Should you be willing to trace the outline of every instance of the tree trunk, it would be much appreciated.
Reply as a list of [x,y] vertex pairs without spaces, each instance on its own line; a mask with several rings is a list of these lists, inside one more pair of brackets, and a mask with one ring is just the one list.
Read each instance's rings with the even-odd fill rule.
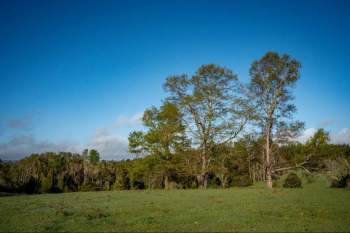
[[201,188],[202,188],[206,189],[207,187],[208,182],[207,167],[207,160],[205,154],[201,157],[202,162],[201,173],[198,177],[197,175],[198,186]]
[[165,189],[169,189],[169,180],[167,175],[165,175],[164,182],[164,187]]
[[221,187],[224,188],[226,187],[226,176],[224,174],[220,174],[218,175],[221,183]]
[[266,171],[267,186],[268,188],[272,188],[272,168],[270,158],[270,128],[267,129],[266,138]]
[[208,173],[204,173],[204,174],[197,175],[197,179],[198,187],[201,188],[206,189],[208,184],[208,178],[209,178],[207,174]]
[[208,178],[209,178],[207,174],[207,173],[204,174],[203,183],[203,188],[206,189],[208,185]]
[[202,187],[203,179],[202,175],[196,175],[197,180],[197,184],[198,188],[201,188]]
[[87,164],[84,158],[83,165],[83,185],[86,185],[88,182],[88,169]]
[[[262,163],[261,168],[262,166],[261,175],[261,181],[266,181],[266,149],[265,147],[265,151],[263,151],[262,156]],[[266,147],[266,145],[264,146]]]

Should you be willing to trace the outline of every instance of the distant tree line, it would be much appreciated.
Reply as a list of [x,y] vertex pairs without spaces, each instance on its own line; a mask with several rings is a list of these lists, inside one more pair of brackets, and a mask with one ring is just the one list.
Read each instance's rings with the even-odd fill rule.
[[350,186],[350,145],[337,145],[329,144],[329,134],[320,128],[305,144],[297,143],[296,138],[304,127],[303,123],[292,118],[297,109],[294,104],[292,90],[300,75],[300,63],[291,56],[270,52],[253,63],[250,69],[251,81],[247,84],[242,84],[232,70],[213,64],[203,65],[191,76],[185,74],[168,77],[164,85],[165,91],[169,94],[160,107],[152,107],[145,110],[142,120],[146,130],[131,132],[129,136],[129,151],[137,155],[137,159],[121,161],[100,161],[97,150],[85,150],[82,154],[62,153],[47,153],[39,155],[32,155],[19,161],[0,162],[0,189],[4,192],[17,192],[34,193],[99,190],[114,190],[168,188],[194,188],[246,186],[262,180],[271,189],[274,181],[283,174],[293,170],[301,170],[307,173],[324,173],[330,178],[333,186]]
[[[199,157],[200,152],[194,149],[173,155],[170,159],[152,155],[130,160],[118,161],[100,161],[95,159],[93,150],[77,154],[63,152],[59,153],[51,153],[35,154],[18,161],[0,161],[0,192],[25,193],[39,193],[89,191],[128,190],[133,189],[167,189],[180,188],[185,189],[202,187],[197,172],[201,169]],[[328,144],[327,134],[321,129],[306,144],[292,143],[281,146],[276,144],[271,150],[274,168],[271,179],[275,180],[283,174],[293,170],[299,169],[307,174],[320,173],[327,175],[330,179],[332,187],[347,187],[350,171],[350,145],[340,145]],[[222,145],[215,147],[212,164],[208,167],[207,182],[207,187],[216,188],[225,188],[235,186],[247,186],[260,181],[265,181],[266,175],[262,169],[263,162],[261,154],[264,144],[264,138],[255,138],[247,136],[236,142],[234,146]]]

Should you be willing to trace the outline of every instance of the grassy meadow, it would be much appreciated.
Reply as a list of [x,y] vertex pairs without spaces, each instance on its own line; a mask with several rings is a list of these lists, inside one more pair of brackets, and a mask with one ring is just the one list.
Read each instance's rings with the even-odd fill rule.
[[306,184],[300,189],[290,189],[276,188],[272,190],[266,189],[262,183],[250,187],[242,188],[195,190],[162,190],[91,192],[10,196],[0,198],[0,232],[14,231],[76,231],[88,232],[97,231],[292,231],[339,232],[350,231],[350,190],[329,188],[325,182],[318,181],[310,184]]

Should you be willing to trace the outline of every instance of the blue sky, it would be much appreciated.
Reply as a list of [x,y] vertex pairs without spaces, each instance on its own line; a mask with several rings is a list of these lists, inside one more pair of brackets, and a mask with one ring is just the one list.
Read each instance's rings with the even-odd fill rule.
[[22,157],[26,153],[47,150],[80,150],[83,146],[96,147],[102,151],[105,159],[126,157],[126,138],[130,130],[141,128],[138,119],[144,109],[152,105],[159,105],[165,94],[162,89],[165,78],[171,74],[193,73],[200,64],[214,63],[231,68],[244,83],[249,81],[249,65],[268,51],[290,54],[302,63],[301,78],[295,90],[298,119],[305,121],[308,133],[319,127],[326,127],[339,142],[350,142],[350,79],[348,70],[350,63],[350,1],[327,1],[323,0],[305,1],[201,1],[197,0],[189,1],[77,1],[26,1],[2,0],[0,4],[0,152],[0,158],[11,159]]

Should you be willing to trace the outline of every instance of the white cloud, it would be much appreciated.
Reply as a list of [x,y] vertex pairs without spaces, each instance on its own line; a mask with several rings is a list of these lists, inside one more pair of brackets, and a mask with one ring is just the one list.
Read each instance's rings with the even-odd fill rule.
[[[329,136],[330,136],[330,143],[337,144],[350,144],[350,129],[348,128],[343,128],[342,130],[335,132],[331,132]],[[316,133],[317,129],[315,128],[308,128],[298,137],[297,141],[304,143],[309,139]]]
[[118,116],[116,120],[113,125],[114,128],[120,128],[122,127],[136,125],[141,124],[142,120],[143,113],[137,113],[131,116],[123,115]]
[[297,142],[298,141],[302,143],[304,143],[314,135],[317,130],[316,128],[307,128],[309,129],[305,129],[303,133],[297,138]]
[[92,149],[92,148],[97,150],[100,152],[102,159],[109,160],[118,160],[130,158],[132,157],[132,155],[128,153],[128,140],[115,134],[110,133],[107,129],[103,128],[101,129],[97,129],[95,133],[91,138],[87,145],[88,148]]
[[344,128],[338,132],[334,132],[330,133],[330,139],[331,143],[338,144],[350,144],[350,129],[348,128]]
[[120,136],[116,131],[121,128],[126,127],[130,127],[140,125],[142,121],[142,117],[143,113],[136,113],[132,115],[122,115],[118,116],[113,124],[106,127],[97,129],[90,139],[86,146],[87,148],[92,149],[92,148],[97,150],[100,152],[102,159],[109,160],[118,160],[131,158],[134,156],[128,152],[128,142],[127,138]]

